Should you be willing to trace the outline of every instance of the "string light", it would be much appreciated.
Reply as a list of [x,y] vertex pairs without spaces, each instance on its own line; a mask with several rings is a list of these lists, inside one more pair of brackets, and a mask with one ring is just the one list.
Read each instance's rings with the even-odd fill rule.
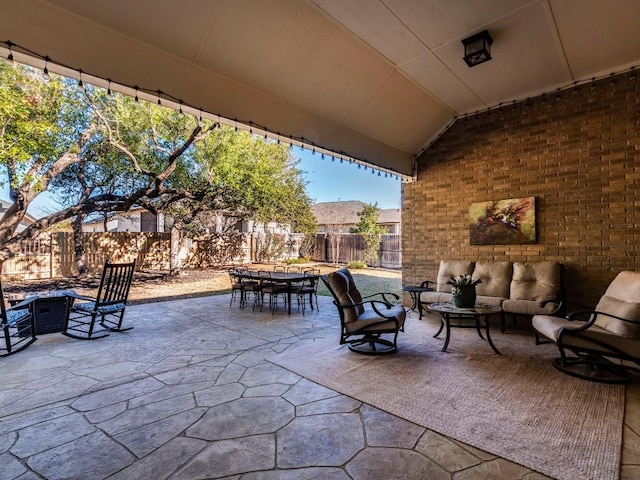
[[13,43],[9,41],[7,42],[9,53],[7,57],[7,60],[12,67],[14,64],[14,60],[13,53],[11,48],[13,44],[11,44]]
[[83,90],[85,89],[82,79],[82,70],[79,70],[79,80],[77,86],[78,89]]
[[[9,64],[14,64],[14,54],[13,49],[17,47],[21,51],[27,52],[26,54],[44,61],[43,74],[43,78],[50,79],[49,65],[52,61],[48,56],[43,56],[26,48],[18,46],[9,41],[0,42],[0,44],[4,44],[8,50],[8,54],[6,59]],[[195,111],[197,107],[190,105],[184,103],[183,99],[178,99],[168,94],[164,94],[161,90],[157,90],[157,105],[162,107],[164,98],[179,103],[179,107],[178,118],[184,118],[185,112],[184,107],[187,106]],[[326,155],[324,152],[325,147],[317,146],[303,137],[296,137],[294,143],[294,136],[289,134],[289,146],[293,148],[295,142],[299,142],[300,149],[303,151],[310,145],[312,148],[312,154],[315,155],[316,150],[320,148],[322,159],[325,159]],[[340,163],[343,163],[345,158],[352,164],[355,160],[360,170],[364,164],[366,172],[367,168],[366,163],[360,159],[356,159],[341,151],[339,156],[331,155],[331,161],[335,163],[336,157],[340,159]],[[62,63],[54,61],[55,64],[67,69],[76,70],[78,73],[77,89],[86,90],[85,79],[83,77],[83,71]],[[132,86],[125,84],[119,84],[120,86],[135,90],[134,95],[135,102],[139,103],[140,99],[139,95],[140,91],[145,92],[151,92],[151,90],[146,90],[136,85]],[[204,110],[199,108],[199,112],[192,115],[200,127],[204,126],[203,116]],[[106,96],[111,97],[114,93],[111,87],[112,79],[108,77],[107,82]],[[277,136],[274,137],[279,145],[287,138],[282,136],[281,132],[277,132]],[[222,124],[220,115],[216,114],[219,120],[213,124],[212,128],[220,128]],[[256,126],[251,120],[249,123],[249,133],[254,134],[253,126]],[[234,123],[235,131],[238,131],[238,123],[244,123],[235,118]],[[268,141],[269,135],[269,131],[264,127],[264,139]],[[371,168],[372,174],[375,174],[375,169]],[[381,176],[381,170],[377,172]]]
[[43,71],[43,77],[47,80],[51,79],[50,78],[48,68],[49,56],[45,57],[45,63]]

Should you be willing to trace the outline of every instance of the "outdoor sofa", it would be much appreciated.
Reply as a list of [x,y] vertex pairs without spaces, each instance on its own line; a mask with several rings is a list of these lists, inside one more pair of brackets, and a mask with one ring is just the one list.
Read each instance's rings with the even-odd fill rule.
[[[441,260],[434,291],[428,291],[420,293],[420,308],[424,310],[429,303],[452,302],[452,287],[446,283],[450,278],[462,275],[472,275],[473,279],[482,279],[476,287],[476,302],[500,306],[502,310],[501,327],[505,331],[505,314],[511,314],[515,320],[519,315],[531,317],[535,315],[555,315],[561,310],[563,297],[562,278],[563,269],[561,264],[556,262],[513,262],[481,261],[475,262],[467,261]],[[430,287],[434,282],[428,281],[426,286]]]

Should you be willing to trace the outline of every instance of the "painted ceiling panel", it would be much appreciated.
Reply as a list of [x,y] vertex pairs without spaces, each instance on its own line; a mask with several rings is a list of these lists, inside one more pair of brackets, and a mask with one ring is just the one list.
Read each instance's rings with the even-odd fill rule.
[[376,0],[354,0],[338,2],[334,0],[312,0],[315,4],[370,45],[395,64],[401,64],[423,54],[428,51],[424,44],[410,31],[404,25],[383,2]]
[[637,64],[640,53],[640,0],[615,0],[614,2],[598,0],[551,0],[550,5],[558,27],[559,35],[573,74],[577,79],[588,78],[594,74],[614,71],[616,66]]
[[[459,115],[568,86],[579,80],[640,64],[640,1],[634,0],[182,0],[0,0],[0,40],[9,40],[36,53],[31,65],[41,66],[44,55],[57,62],[121,84],[166,92],[204,111],[263,125],[285,136],[305,137],[308,141],[411,176],[414,155]],[[494,39],[491,61],[470,69],[463,63],[461,39],[487,28]]]

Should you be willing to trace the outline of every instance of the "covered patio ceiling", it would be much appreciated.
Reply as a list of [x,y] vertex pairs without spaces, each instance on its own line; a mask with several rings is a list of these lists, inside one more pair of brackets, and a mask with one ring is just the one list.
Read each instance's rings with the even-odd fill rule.
[[[42,67],[49,56],[49,70],[74,76],[81,69],[86,80],[102,85],[100,78],[145,92],[163,92],[170,99],[181,99],[186,107],[223,117],[242,128],[248,128],[322,151],[338,153],[408,176],[414,175],[414,158],[459,116],[618,72],[640,63],[640,2],[631,0],[217,0],[0,0],[0,39],[16,44],[16,59]],[[464,62],[461,40],[486,28],[494,39],[491,61],[469,69]],[[19,46],[38,55],[19,59]]]

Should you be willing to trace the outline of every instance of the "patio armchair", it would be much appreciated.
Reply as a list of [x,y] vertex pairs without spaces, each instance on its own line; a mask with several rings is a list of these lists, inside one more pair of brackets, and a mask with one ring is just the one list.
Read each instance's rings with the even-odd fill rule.
[[20,351],[27,347],[37,340],[36,336],[35,319],[33,313],[33,302],[36,297],[29,298],[9,308],[6,308],[1,282],[0,285],[0,324],[3,334],[3,341],[0,347],[0,357],[7,356]]
[[[73,300],[65,321],[62,333],[67,336],[79,339],[92,339],[101,338],[109,335],[109,331],[124,331],[132,329],[132,326],[123,327],[123,320],[135,268],[135,261],[128,263],[111,263],[107,261],[104,266],[98,292],[95,298],[79,295],[73,291],[68,294]],[[99,321],[99,328],[95,325]]]
[[[341,327],[340,344],[347,344],[351,351],[364,354],[383,354],[392,353],[397,350],[397,337],[399,332],[404,330],[404,324],[406,317],[406,310],[400,305],[391,303],[391,297],[395,303],[400,297],[392,293],[378,293],[364,297],[360,293],[349,270],[345,268],[320,277],[332,295],[340,317]],[[392,339],[382,337],[389,334]]]
[[[610,284],[594,310],[574,312],[564,318],[545,315],[535,315],[532,321],[536,334],[536,343],[542,343],[540,336],[556,343],[561,356],[553,361],[554,366],[564,373],[587,380],[605,383],[629,383],[632,379],[631,372],[639,371],[640,361],[640,272],[622,271]],[[568,357],[568,352],[574,355]]]

